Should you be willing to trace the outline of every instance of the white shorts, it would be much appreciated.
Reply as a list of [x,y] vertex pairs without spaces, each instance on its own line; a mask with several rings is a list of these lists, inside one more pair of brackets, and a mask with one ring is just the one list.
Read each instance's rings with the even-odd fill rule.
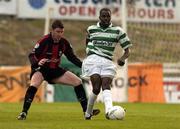
[[116,65],[110,60],[100,56],[94,54],[92,55],[91,55],[84,59],[82,66],[82,76],[80,76],[84,79],[88,79],[91,75],[96,74],[98,74],[103,77],[109,77],[113,78],[115,76],[116,72]]

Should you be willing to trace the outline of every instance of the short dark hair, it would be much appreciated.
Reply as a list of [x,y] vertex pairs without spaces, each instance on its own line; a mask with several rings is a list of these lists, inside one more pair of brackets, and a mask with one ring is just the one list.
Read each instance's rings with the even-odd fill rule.
[[63,29],[64,27],[63,22],[62,24],[61,20],[55,20],[54,22],[53,20],[52,26],[51,26],[53,30],[57,28],[59,28]]
[[111,10],[108,8],[102,8],[99,13],[100,16],[102,12],[103,11],[109,11],[111,14]]

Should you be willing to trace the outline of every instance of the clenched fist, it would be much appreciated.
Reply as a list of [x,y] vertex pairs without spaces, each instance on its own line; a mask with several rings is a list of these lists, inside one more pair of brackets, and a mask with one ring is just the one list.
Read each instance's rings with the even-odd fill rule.
[[126,61],[123,61],[119,59],[118,58],[117,63],[119,66],[124,66],[125,62]]

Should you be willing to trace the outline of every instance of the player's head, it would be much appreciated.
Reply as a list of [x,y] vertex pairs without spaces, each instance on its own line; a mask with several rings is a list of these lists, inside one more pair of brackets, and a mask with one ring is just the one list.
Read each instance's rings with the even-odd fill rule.
[[99,17],[100,21],[100,25],[103,27],[108,27],[111,23],[111,10],[108,8],[103,8],[100,10]]
[[62,36],[63,36],[64,30],[64,26],[60,20],[57,20],[53,21],[53,22],[51,26],[52,30],[51,31],[52,37],[55,43],[58,43]]

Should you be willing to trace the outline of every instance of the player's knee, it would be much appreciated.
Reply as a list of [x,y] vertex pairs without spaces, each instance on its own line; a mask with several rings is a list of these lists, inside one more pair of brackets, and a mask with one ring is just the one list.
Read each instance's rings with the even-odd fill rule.
[[96,96],[97,95],[100,93],[100,88],[93,88],[93,92]]
[[102,90],[110,90],[111,89],[110,85],[103,85],[102,88]]
[[41,83],[38,79],[37,81],[32,81],[31,80],[30,85],[35,87],[38,88],[39,88],[42,82]]
[[80,78],[76,78],[78,79],[74,80],[73,84],[75,85],[73,86],[77,86],[81,84],[82,84],[82,80]]

